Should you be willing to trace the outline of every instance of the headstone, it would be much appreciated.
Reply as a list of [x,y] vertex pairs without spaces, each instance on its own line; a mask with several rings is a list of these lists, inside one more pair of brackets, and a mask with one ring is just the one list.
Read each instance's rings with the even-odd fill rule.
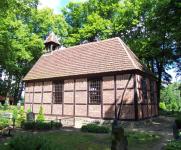
[[35,122],[35,114],[33,112],[29,112],[28,114],[27,112],[27,121],[33,122],[34,120]]
[[13,118],[13,114],[9,112],[5,112],[1,113],[1,115],[2,118],[12,119]]
[[180,138],[179,133],[179,129],[176,123],[174,121],[173,128],[173,135],[174,139],[178,140]]
[[21,107],[21,102],[19,100],[17,104],[18,109],[22,108]]
[[119,125],[115,125],[113,124],[112,131],[112,135],[113,137],[112,141],[111,150],[127,150],[128,143],[127,138],[124,133],[124,129],[120,126]]

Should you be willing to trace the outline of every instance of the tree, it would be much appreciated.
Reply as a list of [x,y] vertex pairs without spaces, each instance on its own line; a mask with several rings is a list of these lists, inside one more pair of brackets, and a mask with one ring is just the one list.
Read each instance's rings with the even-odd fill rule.
[[172,111],[181,111],[181,93],[180,89],[181,85],[180,83],[173,83],[167,86],[162,88],[161,91],[161,103],[162,101],[164,105],[165,104],[167,110]]
[[181,14],[180,9],[180,2],[176,0],[165,0],[161,1],[157,0],[147,0],[149,1],[141,0],[125,0],[127,1],[110,0],[106,1],[102,0],[90,0],[83,3],[69,3],[63,10],[63,14],[69,26],[68,33],[68,37],[65,43],[69,43],[66,45],[75,45],[80,43],[85,40],[89,41],[93,41],[98,38],[103,39],[118,36],[122,38],[130,47],[134,52],[147,67],[151,69],[153,73],[157,76],[158,80],[158,101],[160,97],[160,89],[162,81],[170,82],[171,77],[166,71],[172,67],[177,67],[179,72],[181,63],[180,56],[180,38],[179,33],[181,26],[180,18]]
[[[0,32],[0,53],[3,55],[0,55],[0,66],[4,71],[6,75],[5,81],[0,81],[3,86],[2,92],[3,96],[9,96],[9,95],[13,96],[16,102],[20,99],[23,88],[23,84],[22,79],[43,53],[44,46],[43,41],[48,33],[53,30],[58,36],[62,37],[66,36],[66,23],[61,15],[55,15],[51,9],[47,9],[37,10],[38,1],[30,0],[18,1],[20,0],[14,0],[13,5],[10,0],[6,2],[7,9],[1,17],[0,23],[1,27]],[[60,41],[63,42],[63,37]]]
[[36,121],[41,122],[45,121],[45,117],[43,112],[43,108],[44,107],[40,106],[39,113],[38,113]]

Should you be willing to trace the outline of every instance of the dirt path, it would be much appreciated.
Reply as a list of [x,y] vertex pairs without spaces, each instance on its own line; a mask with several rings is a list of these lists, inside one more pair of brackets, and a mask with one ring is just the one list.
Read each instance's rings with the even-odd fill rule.
[[134,131],[144,131],[152,133],[158,134],[162,137],[161,138],[160,142],[154,145],[152,149],[155,150],[162,150],[163,146],[169,141],[173,139],[172,130],[172,126],[174,119],[172,117],[168,117],[160,116],[159,117],[148,120],[136,122],[123,122],[123,125],[126,129]]

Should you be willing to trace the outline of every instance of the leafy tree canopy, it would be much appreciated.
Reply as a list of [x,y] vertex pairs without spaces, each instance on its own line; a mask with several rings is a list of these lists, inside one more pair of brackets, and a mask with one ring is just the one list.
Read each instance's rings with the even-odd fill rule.
[[[158,90],[160,91],[162,81],[170,82],[171,76],[166,71],[171,68],[176,67],[178,74],[181,72],[180,68],[181,64],[180,54],[181,50],[180,36],[181,26],[181,4],[179,0],[127,0],[90,0],[83,2],[70,2],[62,9],[61,14],[54,14],[52,10],[47,8],[39,10],[37,7],[39,0],[5,0],[0,2],[0,27],[0,66],[3,68],[7,75],[7,80],[2,83],[5,89],[3,92],[6,96],[9,90],[16,100],[20,97],[22,89],[22,79],[28,71],[41,55],[43,53],[44,46],[43,41],[50,31],[54,31],[60,38],[60,43],[66,47],[79,44],[86,40],[90,42],[100,39],[105,39],[117,36],[124,40],[136,54],[145,65],[152,70],[158,78]],[[16,82],[12,82],[13,79]]]

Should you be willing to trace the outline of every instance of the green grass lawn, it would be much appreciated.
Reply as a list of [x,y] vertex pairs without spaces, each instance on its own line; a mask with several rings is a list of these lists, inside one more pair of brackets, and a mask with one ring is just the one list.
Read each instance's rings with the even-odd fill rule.
[[[53,149],[56,150],[110,150],[111,140],[111,135],[109,134],[100,134],[84,133],[77,131],[51,131],[49,132],[43,132],[33,133],[33,134],[38,135],[40,135],[48,139],[52,144]],[[128,137],[128,141],[129,145],[128,149],[131,150],[152,150],[152,149],[154,145],[159,143],[160,141],[160,137],[156,135],[152,134],[137,132],[129,132],[127,133]],[[0,143],[0,149],[3,150],[7,150],[9,139]],[[32,134],[31,132],[18,132],[14,134],[16,135],[14,136],[21,136],[27,134]]]

